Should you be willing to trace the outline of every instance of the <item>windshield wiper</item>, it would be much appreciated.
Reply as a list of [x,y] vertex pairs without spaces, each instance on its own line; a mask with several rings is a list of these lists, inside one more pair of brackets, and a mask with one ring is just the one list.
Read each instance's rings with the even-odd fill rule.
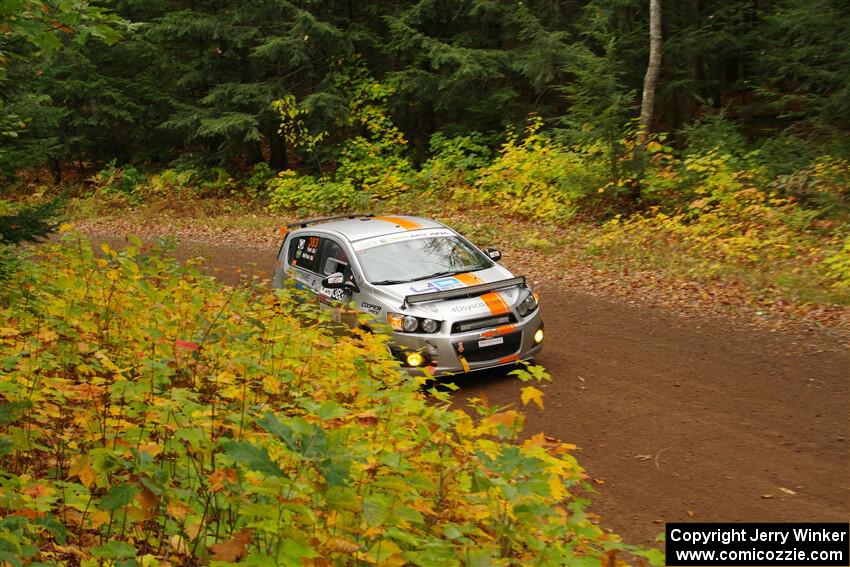
[[466,272],[466,270],[449,270],[447,271],[443,271],[415,278],[409,281],[419,281],[439,277],[451,276]]
[[404,283],[409,283],[429,279],[440,277],[448,277],[463,273],[485,269],[488,266],[480,266],[469,269],[459,270],[448,270],[435,273],[406,280],[383,280],[375,282],[370,282],[374,285],[388,285]]

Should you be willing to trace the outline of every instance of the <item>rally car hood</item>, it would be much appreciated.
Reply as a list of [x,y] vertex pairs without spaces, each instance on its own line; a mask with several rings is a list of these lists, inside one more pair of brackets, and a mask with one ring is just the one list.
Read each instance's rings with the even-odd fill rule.
[[407,305],[406,299],[429,293],[462,289],[502,281],[513,278],[512,273],[498,264],[488,269],[451,276],[380,287],[384,299],[389,305],[398,306],[404,313],[445,320],[467,319],[486,316],[510,308],[519,302],[522,291],[520,286],[516,285],[488,293],[482,293],[469,297],[438,299]]

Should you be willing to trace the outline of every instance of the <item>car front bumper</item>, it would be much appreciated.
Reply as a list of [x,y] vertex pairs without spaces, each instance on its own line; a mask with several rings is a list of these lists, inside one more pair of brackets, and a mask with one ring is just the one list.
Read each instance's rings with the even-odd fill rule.
[[[536,330],[544,328],[539,308],[534,313],[516,323],[499,327],[457,333],[443,332],[429,335],[401,333],[396,332],[392,334],[393,344],[390,349],[396,357],[401,360],[406,369],[415,373],[427,367],[434,376],[452,373],[469,372],[511,364],[534,357],[542,350],[543,342],[535,343]],[[405,357],[408,352],[420,352],[427,358],[421,367],[411,367],[405,364]],[[451,324],[445,326],[451,329]]]

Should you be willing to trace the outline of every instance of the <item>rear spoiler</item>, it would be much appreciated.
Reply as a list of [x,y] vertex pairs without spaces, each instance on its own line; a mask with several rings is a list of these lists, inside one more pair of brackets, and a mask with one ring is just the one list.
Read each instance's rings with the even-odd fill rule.
[[524,276],[519,276],[514,278],[488,283],[476,285],[458,289],[425,293],[407,296],[403,300],[402,308],[406,308],[409,305],[442,299],[449,299],[465,297],[471,297],[507,288],[519,286],[524,286],[526,282]]

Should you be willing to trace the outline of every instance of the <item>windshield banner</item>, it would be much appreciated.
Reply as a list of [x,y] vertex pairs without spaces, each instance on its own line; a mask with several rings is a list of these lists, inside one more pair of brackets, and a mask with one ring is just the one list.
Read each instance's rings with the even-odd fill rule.
[[398,242],[429,238],[456,236],[454,232],[448,229],[442,228],[414,230],[368,238],[353,242],[352,245],[355,251],[359,252],[367,249]]

